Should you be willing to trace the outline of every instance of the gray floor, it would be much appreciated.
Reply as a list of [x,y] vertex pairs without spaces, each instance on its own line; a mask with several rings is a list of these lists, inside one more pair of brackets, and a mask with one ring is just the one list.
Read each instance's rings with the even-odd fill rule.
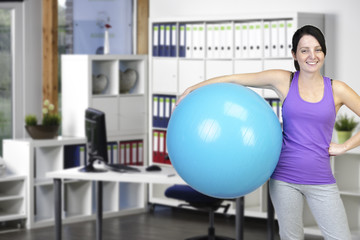
[[[208,225],[208,215],[204,213],[181,209],[173,209],[168,207],[156,206],[153,212],[139,214],[108,219],[103,220],[103,240],[117,240],[121,239],[132,240],[181,240],[186,238],[206,234]],[[48,227],[46,228],[27,230],[23,229],[5,233],[0,233],[0,240],[45,240],[54,239],[54,227]],[[95,221],[86,222],[66,225],[63,226],[63,239],[70,240],[95,240]],[[245,218],[244,240],[267,240],[266,225],[266,221],[262,219]],[[220,235],[231,237],[235,237],[235,220],[234,216],[215,215],[215,222],[216,232]],[[319,240],[324,238],[307,236],[305,240]],[[276,233],[275,240],[279,240],[279,237]]]

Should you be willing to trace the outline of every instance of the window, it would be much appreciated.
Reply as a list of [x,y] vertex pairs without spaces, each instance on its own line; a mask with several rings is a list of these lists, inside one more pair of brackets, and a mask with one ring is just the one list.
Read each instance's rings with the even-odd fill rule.
[[21,84],[22,76],[22,56],[23,52],[22,41],[22,3],[0,3],[0,155],[2,155],[2,140],[8,138],[12,138],[19,135],[16,127],[24,126],[22,117],[22,88]]

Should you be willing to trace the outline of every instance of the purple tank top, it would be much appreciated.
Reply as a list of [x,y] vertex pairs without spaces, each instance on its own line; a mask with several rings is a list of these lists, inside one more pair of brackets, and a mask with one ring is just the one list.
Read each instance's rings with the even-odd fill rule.
[[332,138],[332,134],[336,116],[335,106],[333,96],[331,82],[330,78],[324,77],[324,92],[323,97],[319,102],[311,103],[303,100],[300,96],[298,86],[298,82],[299,72],[296,72],[293,79],[288,93],[284,101],[282,110],[283,122],[283,143],[279,161],[272,177],[274,179],[297,184],[331,184],[336,182],[331,170],[330,159],[328,149]]

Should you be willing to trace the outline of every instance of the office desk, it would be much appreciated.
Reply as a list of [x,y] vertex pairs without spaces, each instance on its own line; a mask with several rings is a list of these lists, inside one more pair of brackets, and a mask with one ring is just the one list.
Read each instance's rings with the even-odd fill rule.
[[[177,174],[173,168],[164,168],[159,172],[146,172],[144,167],[138,167],[142,172],[123,173],[113,172],[110,171],[98,173],[86,173],[78,171],[81,168],[74,168],[47,173],[45,177],[54,178],[55,206],[55,240],[61,240],[62,230],[62,221],[61,214],[62,210],[61,181],[64,179],[72,179],[94,181],[96,182],[97,195],[96,204],[96,240],[102,240],[102,181],[144,183],[169,184],[186,184]],[[236,240],[243,240],[244,203],[244,198],[242,197],[236,199]]]

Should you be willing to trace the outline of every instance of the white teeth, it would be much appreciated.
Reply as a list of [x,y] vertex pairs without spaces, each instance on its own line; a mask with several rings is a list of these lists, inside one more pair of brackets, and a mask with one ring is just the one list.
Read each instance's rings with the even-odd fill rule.
[[308,62],[308,64],[313,65],[314,65],[318,62]]

